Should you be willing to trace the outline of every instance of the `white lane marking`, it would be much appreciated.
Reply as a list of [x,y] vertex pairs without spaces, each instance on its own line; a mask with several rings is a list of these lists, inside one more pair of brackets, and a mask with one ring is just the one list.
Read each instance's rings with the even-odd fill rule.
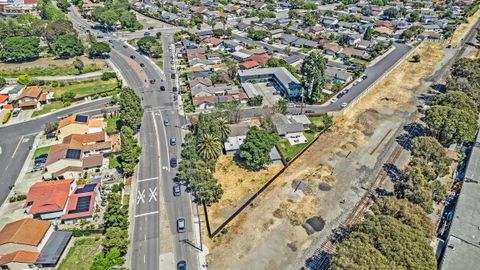
[[137,200],[137,206],[140,202],[141,201],[143,203],[145,203],[145,189],[143,189],[142,192],[138,191],[136,192],[138,193]]
[[145,213],[141,214],[138,214],[134,216],[135,218],[140,217],[147,216],[151,215],[158,214],[158,211],[154,211],[152,212]]
[[0,145],[0,156],[2,153],[2,147]]
[[149,178],[145,179],[137,180],[137,183],[148,181],[155,180],[159,178],[157,177],[152,177],[154,178]]
[[[165,127],[163,129],[165,139],[164,141],[166,146],[167,152],[167,159],[169,160],[170,155],[169,153],[169,149],[167,141],[168,140],[167,137]],[[154,125],[155,132],[157,135],[159,134],[158,129],[157,123],[155,118],[155,114],[152,112],[152,116]],[[159,156],[160,156],[160,139],[158,135],[157,137],[156,135],[157,141],[157,151]],[[170,169],[169,167],[165,166],[163,166],[162,169],[165,170],[169,171]],[[161,122],[164,123],[163,120],[162,114],[161,113],[159,114]],[[159,159],[161,164],[161,160],[159,157]]]
[[150,203],[153,198],[156,202],[157,201],[157,197],[156,199],[157,193],[157,187],[156,187],[152,190],[153,189],[149,188],[149,201]]
[[144,234],[144,241],[146,241],[146,234]]
[[162,166],[163,171],[164,170],[168,170],[167,171],[170,169],[166,166]]
[[23,140],[24,136],[22,136],[19,141],[12,155],[12,159],[14,157],[19,147]]
[[146,255],[144,255],[144,264],[146,264]]

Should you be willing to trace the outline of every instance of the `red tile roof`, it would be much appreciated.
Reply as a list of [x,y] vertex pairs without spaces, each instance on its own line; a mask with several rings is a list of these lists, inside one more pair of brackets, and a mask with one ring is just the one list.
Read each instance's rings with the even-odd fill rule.
[[8,100],[8,95],[0,95],[0,104],[1,104]]
[[94,155],[86,157],[84,157],[83,162],[83,169],[87,169],[92,168],[99,167],[103,165],[103,155],[99,154],[98,155]]
[[51,222],[41,220],[26,218],[8,224],[4,226],[0,232],[0,245],[8,243],[13,243],[33,246],[37,246],[41,241],[51,225]]
[[27,195],[26,202],[24,208],[30,206],[28,213],[31,214],[60,211],[64,209],[70,193],[70,187],[74,180],[72,179],[68,179],[66,180],[50,181],[38,182],[31,186],[29,191]]
[[250,58],[250,59],[255,61],[259,64],[263,66],[265,66],[266,65],[268,61],[271,57],[268,53],[264,53],[260,54],[253,54]]
[[[83,185],[80,186],[78,186],[70,197],[66,210],[65,214],[61,216],[62,221],[63,220],[68,220],[78,218],[83,218],[92,217],[93,215],[94,210],[96,193],[95,191],[76,194],[76,192],[79,188],[83,188],[85,186]],[[89,207],[88,211],[76,213],[70,213],[69,215],[69,211],[76,209],[77,202],[80,197],[85,197],[87,196],[91,196],[90,201]],[[100,184],[98,182],[95,189],[99,188]]]
[[6,110],[13,110],[14,109],[13,104],[8,104],[4,106],[3,109]]
[[259,63],[258,62],[253,60],[251,60],[244,62],[240,63],[240,67],[244,69],[249,69],[259,66]]
[[0,260],[0,266],[2,266],[13,262],[18,263],[26,263],[31,264],[36,262],[40,254],[39,252],[34,252],[22,250],[18,250],[4,255],[1,255]]
[[41,96],[42,92],[41,88],[38,86],[27,86],[21,93],[17,98],[17,100],[18,100],[24,97],[28,97],[37,98],[37,99]]

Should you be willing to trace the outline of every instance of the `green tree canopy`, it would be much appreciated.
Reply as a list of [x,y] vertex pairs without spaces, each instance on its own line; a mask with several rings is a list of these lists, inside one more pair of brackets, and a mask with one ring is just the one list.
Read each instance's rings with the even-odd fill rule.
[[91,265],[90,270],[126,270],[126,268],[120,266],[124,264],[125,260],[121,255],[121,251],[117,248],[113,248],[108,251],[109,252],[104,252],[104,251],[95,256],[92,266]]
[[131,88],[123,88],[120,94],[119,104],[120,106],[120,117],[122,124],[127,126],[134,130],[138,129],[140,127],[143,114],[143,108],[140,99]]
[[322,89],[325,82],[326,59],[317,51],[312,51],[304,60],[301,70],[302,76],[303,74],[304,87],[307,92],[305,97],[314,102],[316,102],[320,100],[322,96]]
[[478,106],[476,102],[466,93],[461,91],[448,91],[447,93],[438,95],[435,101],[434,105],[447,106],[466,111],[476,118],[478,118]]
[[61,36],[57,39],[53,45],[53,50],[54,48],[55,53],[58,57],[67,58],[73,57],[74,56],[78,56],[82,55],[84,51],[84,47],[81,41],[76,35],[72,34],[66,34]]
[[248,131],[243,144],[240,147],[241,152],[241,156],[245,161],[247,165],[254,169],[259,169],[263,167],[270,162],[270,152],[278,140],[277,135],[273,133],[271,134],[264,129],[253,127]]
[[17,62],[29,60],[38,57],[39,53],[39,39],[35,37],[6,37],[2,42],[2,46],[0,49],[0,60],[5,61],[13,62]]
[[57,0],[57,7],[63,12],[67,12],[68,10],[71,5],[69,1],[67,0]]
[[464,110],[459,109],[446,106],[434,105],[427,110],[426,115],[426,119],[425,121],[431,134],[443,145],[448,145],[454,143],[459,143],[473,140],[478,127],[476,117]]
[[105,209],[104,216],[104,223],[106,229],[114,227],[122,228],[120,229],[124,230],[128,230],[129,223],[128,218],[128,205],[121,205],[121,194],[117,193],[110,193],[107,198],[107,205]]
[[123,174],[129,176],[133,174],[138,160],[138,156],[139,156],[141,152],[141,148],[138,143],[138,140],[134,136],[133,132],[131,128],[125,125],[121,129],[121,162]]
[[46,39],[48,45],[52,47],[59,37],[68,34],[72,34],[76,35],[77,34],[75,30],[71,21],[63,19],[61,19],[50,23],[46,26],[44,34],[44,38]]
[[128,236],[128,231],[122,229],[118,227],[111,227],[106,230],[105,237],[103,245],[108,250],[110,250],[114,248],[118,248],[121,253],[121,254],[125,254],[128,248],[128,246],[130,242]]
[[157,45],[157,41],[155,37],[153,36],[146,36],[141,38],[137,41],[137,45],[140,50],[146,54],[150,54],[152,46],[153,46]]
[[111,48],[110,47],[107,43],[103,42],[94,42],[90,47],[88,50],[89,57],[93,58],[96,57],[100,57],[111,52]]
[[219,138],[215,136],[216,135],[209,133],[211,134],[202,134],[202,136],[198,139],[197,146],[197,151],[201,157],[205,160],[215,160],[219,157],[222,152],[222,144],[219,139]]

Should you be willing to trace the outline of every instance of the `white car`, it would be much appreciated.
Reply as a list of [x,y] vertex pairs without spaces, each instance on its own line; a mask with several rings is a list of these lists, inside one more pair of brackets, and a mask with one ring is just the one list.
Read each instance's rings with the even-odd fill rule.
[[348,104],[349,103],[343,102],[341,105],[342,108],[345,108]]
[[337,102],[339,100],[337,99],[339,98],[335,97],[331,99],[330,102],[333,103]]

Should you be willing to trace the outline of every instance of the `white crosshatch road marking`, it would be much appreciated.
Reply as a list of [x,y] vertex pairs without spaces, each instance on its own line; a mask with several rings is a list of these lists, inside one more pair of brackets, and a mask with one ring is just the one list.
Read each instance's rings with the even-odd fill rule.
[[137,201],[137,206],[140,202],[141,201],[143,203],[145,203],[145,189],[143,189],[142,192],[138,191],[136,192],[138,192]]
[[156,199],[157,193],[157,187],[156,187],[152,190],[153,189],[149,188],[150,195],[149,193],[149,203],[152,199],[156,201],[157,201],[157,197]]

